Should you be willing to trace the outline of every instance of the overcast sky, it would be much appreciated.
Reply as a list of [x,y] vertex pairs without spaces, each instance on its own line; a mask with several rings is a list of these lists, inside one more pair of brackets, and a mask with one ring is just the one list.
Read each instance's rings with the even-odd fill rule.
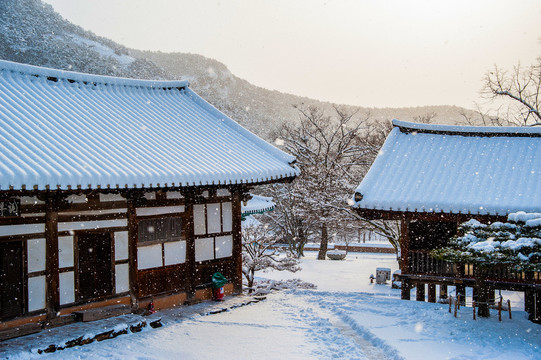
[[510,69],[515,63],[530,64],[541,54],[541,0],[455,0],[451,1],[361,0],[110,0],[44,0],[69,21],[131,48],[200,54],[221,61],[236,75],[262,87],[333,102],[371,107],[395,107],[433,105],[456,105],[472,108],[474,103],[481,101],[479,94],[484,73],[495,64]]

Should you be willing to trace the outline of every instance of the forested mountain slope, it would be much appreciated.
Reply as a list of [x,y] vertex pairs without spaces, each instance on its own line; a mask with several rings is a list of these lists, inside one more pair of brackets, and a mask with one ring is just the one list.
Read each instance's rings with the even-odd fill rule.
[[[265,89],[254,85],[233,75],[224,64],[200,55],[181,53],[165,53],[133,50],[85,30],[64,19],[49,5],[37,0],[0,0],[0,59],[66,70],[106,75],[150,79],[189,79],[192,88],[199,93],[209,102],[252,131],[269,140],[273,140],[271,134],[282,122],[296,121],[298,114],[293,105],[315,105],[329,110],[334,104]],[[460,121],[462,108],[446,106],[418,107],[414,108],[378,109],[359,108],[350,106],[352,111],[358,110],[362,113],[370,112],[370,117],[376,121],[383,121],[395,118],[412,121],[427,114],[436,114],[434,121],[444,123],[455,123]]]

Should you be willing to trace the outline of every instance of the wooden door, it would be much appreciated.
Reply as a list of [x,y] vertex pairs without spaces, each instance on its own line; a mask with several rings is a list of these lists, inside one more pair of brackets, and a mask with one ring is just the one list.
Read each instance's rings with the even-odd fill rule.
[[24,290],[23,263],[23,245],[21,241],[15,241],[17,242],[0,243],[0,319],[5,319],[22,315],[24,312]]
[[82,233],[78,235],[77,243],[78,269],[78,300],[89,300],[106,296],[112,294],[113,286],[112,261],[112,237],[110,233]]

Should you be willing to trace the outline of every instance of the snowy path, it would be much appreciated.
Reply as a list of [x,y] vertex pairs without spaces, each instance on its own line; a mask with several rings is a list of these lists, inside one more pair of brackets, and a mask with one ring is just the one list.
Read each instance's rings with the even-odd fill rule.
[[[393,255],[352,255],[349,261],[333,262],[329,261],[321,262],[311,258],[303,258],[303,270],[296,274],[272,273],[263,275],[270,278],[297,277],[317,284],[319,290],[293,290],[274,292],[263,301],[216,314],[203,316],[211,308],[235,305],[247,300],[242,298],[228,298],[225,304],[206,303],[159,312],[164,327],[133,334],[123,335],[113,339],[43,355],[29,352],[31,342],[3,353],[0,342],[0,358],[21,359],[210,359],[355,359],[370,360],[477,359],[504,360],[541,359],[541,326],[528,321],[524,311],[514,311],[512,321],[505,316],[500,323],[494,310],[490,319],[472,320],[471,307],[462,308],[456,318],[449,314],[447,305],[413,301],[403,301],[399,299],[400,292],[387,285],[368,284],[368,275],[378,266],[393,266]],[[101,329],[96,325],[89,330],[98,333]]]

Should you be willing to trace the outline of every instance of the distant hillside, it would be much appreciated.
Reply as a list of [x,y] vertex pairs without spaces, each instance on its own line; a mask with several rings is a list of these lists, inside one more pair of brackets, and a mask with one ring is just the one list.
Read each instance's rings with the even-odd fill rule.
[[[293,121],[299,117],[293,105],[316,105],[329,110],[333,104],[265,89],[255,86],[231,73],[225,65],[215,60],[198,55],[181,53],[144,52],[127,48],[103,37],[99,37],[69,22],[56,13],[51,6],[38,0],[0,0],[0,59],[67,70],[106,75],[150,79],[185,79],[190,81],[191,87],[213,105],[252,131],[265,138],[269,139],[271,132],[284,121]],[[433,121],[441,123],[456,123],[460,121],[462,108],[445,106],[428,107],[372,109],[351,107],[364,113],[369,111],[375,121],[389,120],[393,118],[412,121],[427,114],[434,113],[438,116]]]

